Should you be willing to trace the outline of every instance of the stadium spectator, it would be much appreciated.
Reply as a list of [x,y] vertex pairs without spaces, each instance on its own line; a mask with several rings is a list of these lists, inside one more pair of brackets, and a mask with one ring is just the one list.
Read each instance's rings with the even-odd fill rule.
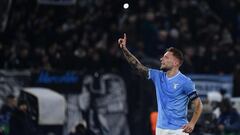
[[88,129],[85,121],[83,121],[81,122],[75,126],[74,131],[73,131],[68,135],[93,135],[95,134]]
[[1,108],[0,113],[0,134],[2,133],[4,135],[8,135],[9,131],[9,124],[12,113],[16,110],[17,106],[17,101],[15,96],[11,94],[7,96],[4,104]]
[[0,114],[3,115],[10,114],[16,109],[17,105],[17,100],[15,96],[11,94],[6,97],[6,101],[4,105],[1,107]]
[[31,135],[36,134],[35,130],[36,130],[33,123],[31,118],[30,117],[27,112],[28,112],[28,106],[25,100],[20,100],[18,104],[18,106],[17,110],[12,113],[10,120],[10,130],[9,135]]
[[218,119],[218,126],[217,124],[218,129],[220,132],[220,134],[232,134],[236,135],[240,133],[240,117],[236,109],[232,107],[232,105],[229,99],[223,99],[221,103],[220,104],[220,109],[221,113]]

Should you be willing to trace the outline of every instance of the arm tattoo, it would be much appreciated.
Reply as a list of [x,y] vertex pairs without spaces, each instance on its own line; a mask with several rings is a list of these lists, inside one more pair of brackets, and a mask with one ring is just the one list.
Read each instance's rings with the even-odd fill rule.
[[127,48],[122,48],[122,53],[123,51],[124,56],[133,69],[135,69],[137,72],[145,77],[147,77],[148,73],[148,68],[140,63],[140,61],[130,52],[129,51]]

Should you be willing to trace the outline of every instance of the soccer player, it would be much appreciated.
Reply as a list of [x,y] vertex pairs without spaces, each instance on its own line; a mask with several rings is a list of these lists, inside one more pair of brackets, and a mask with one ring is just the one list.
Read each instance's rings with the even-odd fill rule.
[[[177,49],[172,47],[168,48],[163,56],[160,60],[161,63],[160,70],[152,69],[145,66],[141,64],[139,60],[126,48],[127,40],[126,33],[123,38],[119,38],[118,43],[126,59],[131,66],[139,73],[145,77],[152,80],[155,86],[157,98],[158,112],[158,117],[156,131],[156,135],[187,135],[192,132],[194,128],[196,123],[199,118],[202,111],[202,103],[196,91],[195,86],[191,79],[182,74],[179,69],[183,62],[183,55],[181,51]],[[190,100],[194,106],[194,113],[189,123],[187,119],[187,115],[188,103]]]

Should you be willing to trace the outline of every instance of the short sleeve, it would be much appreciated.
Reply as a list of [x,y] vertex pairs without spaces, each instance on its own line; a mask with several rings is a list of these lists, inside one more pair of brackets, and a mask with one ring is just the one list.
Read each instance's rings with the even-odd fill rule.
[[194,92],[196,92],[195,85],[192,81],[191,79],[188,79],[184,85],[184,89],[183,89],[185,93],[185,94],[189,96],[190,95]]
[[150,79],[154,81],[158,76],[159,78],[159,76],[162,72],[162,71],[154,69],[149,68],[148,71],[148,77],[149,81]]

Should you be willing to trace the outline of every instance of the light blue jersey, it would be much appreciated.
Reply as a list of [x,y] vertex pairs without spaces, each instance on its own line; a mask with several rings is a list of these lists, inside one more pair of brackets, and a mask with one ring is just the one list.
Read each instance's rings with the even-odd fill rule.
[[165,72],[158,70],[153,69],[149,69],[148,74],[148,79],[151,79],[154,83],[156,91],[158,108],[158,115],[157,126],[158,128],[167,129],[179,129],[188,122],[187,119],[187,112],[188,104],[189,100],[193,94],[194,93],[196,93],[195,86],[191,79],[187,77],[180,72],[175,75],[174,77],[168,78]]

